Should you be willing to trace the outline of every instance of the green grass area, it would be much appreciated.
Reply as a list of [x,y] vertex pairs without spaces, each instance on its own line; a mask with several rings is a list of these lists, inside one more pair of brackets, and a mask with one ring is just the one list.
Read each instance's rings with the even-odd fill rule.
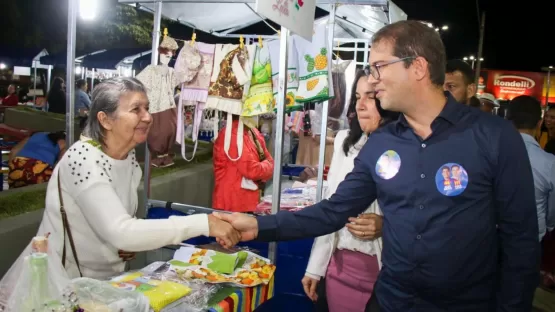
[[45,203],[46,189],[41,189],[25,192],[18,192],[5,196],[0,197],[0,219],[4,219],[10,217],[38,210],[44,208]]
[[[22,214],[38,210],[44,208],[46,192],[46,188],[39,188],[41,189],[28,191],[14,192],[7,195],[0,193],[0,220]],[[212,158],[212,148],[203,149],[199,148],[194,158],[190,163],[181,158],[181,156],[176,156],[175,163],[173,166],[165,168],[152,168],[151,174],[151,178],[154,178],[180,171],[202,163],[210,163]]]

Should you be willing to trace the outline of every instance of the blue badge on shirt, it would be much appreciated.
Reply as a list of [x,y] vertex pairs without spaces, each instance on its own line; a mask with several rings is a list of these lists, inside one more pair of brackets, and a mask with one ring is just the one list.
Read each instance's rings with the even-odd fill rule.
[[466,171],[460,164],[454,163],[446,163],[439,168],[436,174],[435,178],[436,186],[439,192],[444,195],[449,196],[455,196],[459,195],[464,192],[468,184],[468,175]]
[[401,164],[401,160],[399,154],[393,150],[388,150],[382,154],[378,160],[376,164],[376,174],[382,178],[387,180],[393,178],[399,171]]

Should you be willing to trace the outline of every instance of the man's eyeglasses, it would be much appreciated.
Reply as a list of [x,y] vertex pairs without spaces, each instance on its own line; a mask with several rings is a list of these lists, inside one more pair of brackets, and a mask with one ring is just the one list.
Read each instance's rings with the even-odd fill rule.
[[372,75],[371,76],[376,79],[380,79],[380,68],[393,64],[408,60],[412,60],[416,58],[416,56],[410,56],[412,57],[407,57],[394,60],[383,63],[378,64],[368,65],[364,68],[364,73],[368,76]]

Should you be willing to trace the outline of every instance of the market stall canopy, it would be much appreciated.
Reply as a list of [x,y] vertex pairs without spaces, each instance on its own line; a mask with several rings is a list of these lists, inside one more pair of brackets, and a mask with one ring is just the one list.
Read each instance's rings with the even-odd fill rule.
[[93,54],[85,56],[81,62],[81,66],[87,68],[102,69],[115,70],[120,66],[124,66],[126,65],[130,67],[133,62],[133,60],[145,54],[150,54],[152,49],[140,48],[123,48],[121,49],[114,49],[106,50],[100,53]]
[[[67,63],[67,50],[59,53],[42,56],[40,59],[41,64],[54,66],[65,67]],[[107,50],[99,50],[94,52],[86,51],[77,51],[75,61],[76,64],[80,64],[85,56],[92,55],[104,52]]]
[[[190,0],[160,0],[163,4],[161,15],[193,28],[217,35],[225,35],[254,24],[261,21],[262,17],[255,13],[255,0],[199,0],[195,2]],[[340,33],[334,37],[344,37],[339,34],[350,34],[347,38],[354,37],[363,32],[363,28],[367,31],[377,30],[387,24],[401,20],[406,19],[407,15],[396,5],[388,0],[315,0],[319,7],[327,11],[330,3],[343,4],[337,8],[336,16],[340,19]],[[150,12],[154,11],[154,0],[119,0],[120,3],[135,5],[142,9]],[[363,34],[360,38],[369,37]]]
[[0,63],[4,64],[8,67],[20,66],[21,67],[35,67],[35,63],[37,68],[47,68],[44,66],[40,63],[40,58],[48,54],[47,49],[29,48],[25,48],[9,46],[2,46],[0,49]]

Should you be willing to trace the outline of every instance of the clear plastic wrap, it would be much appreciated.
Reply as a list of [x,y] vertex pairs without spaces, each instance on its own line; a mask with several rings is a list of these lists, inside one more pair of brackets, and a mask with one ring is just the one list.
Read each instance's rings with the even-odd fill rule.
[[69,302],[69,304],[74,304],[79,308],[86,312],[117,312],[121,311],[148,312],[150,308],[148,299],[140,293],[122,290],[111,286],[110,284],[106,282],[88,278],[78,278],[71,281],[64,293],[62,302]]
[[191,290],[190,294],[165,307],[161,312],[204,312],[209,309],[208,302],[221,288],[219,285],[209,284],[196,280],[181,280],[176,273],[167,262],[157,261],[159,262],[154,262],[141,270],[142,273],[154,279],[172,281],[189,287]]
[[[291,188],[283,190],[281,194],[280,207],[281,210],[293,211],[297,211],[302,209],[315,203],[316,192],[316,188],[309,186],[310,187],[296,188]],[[264,215],[271,214],[272,200],[272,195],[265,195],[262,200],[256,207],[255,213]]]
[[0,282],[0,311],[7,312],[21,312],[40,311],[54,303],[56,299],[63,293],[65,287],[69,284],[70,280],[66,272],[61,263],[61,260],[57,253],[49,251],[47,237],[36,237],[27,247],[4,276]]

